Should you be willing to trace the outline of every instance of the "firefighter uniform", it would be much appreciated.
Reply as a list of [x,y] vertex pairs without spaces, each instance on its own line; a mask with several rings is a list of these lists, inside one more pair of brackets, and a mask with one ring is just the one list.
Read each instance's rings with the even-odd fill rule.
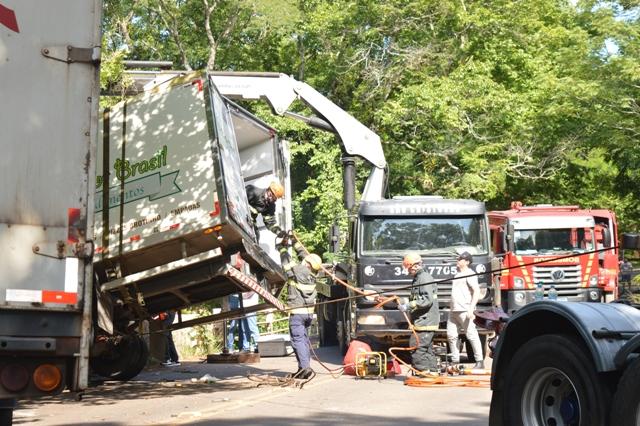
[[313,372],[310,367],[310,345],[308,337],[308,329],[312,322],[317,293],[316,288],[316,272],[320,267],[320,258],[314,254],[305,256],[304,247],[297,241],[293,247],[299,259],[304,260],[298,264],[289,254],[287,247],[281,246],[280,251],[283,269],[287,277],[287,289],[288,293],[287,304],[290,308],[289,327],[292,347],[296,356],[298,367],[297,378],[308,378]]
[[439,329],[439,309],[437,295],[437,285],[431,275],[423,269],[421,267],[417,272],[412,283],[411,298],[409,304],[409,308],[413,325],[420,342],[416,342],[416,337],[412,332],[410,340],[410,346],[418,346],[412,354],[412,366],[416,369],[422,371],[437,371],[437,358],[434,352],[432,344],[435,332]]
[[284,232],[277,223],[275,213],[276,200],[267,197],[267,191],[271,191],[269,188],[263,189],[250,184],[245,187],[256,234],[256,238],[260,239],[256,222],[258,215],[262,215],[263,221],[268,230],[272,232],[281,238],[284,236]]

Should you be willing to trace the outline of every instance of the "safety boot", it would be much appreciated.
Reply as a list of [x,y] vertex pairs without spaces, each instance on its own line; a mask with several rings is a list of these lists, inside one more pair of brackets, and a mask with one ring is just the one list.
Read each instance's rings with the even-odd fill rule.
[[310,368],[302,368],[304,369],[299,369],[293,376],[294,378],[301,379],[307,379],[311,377],[313,375],[314,371]]

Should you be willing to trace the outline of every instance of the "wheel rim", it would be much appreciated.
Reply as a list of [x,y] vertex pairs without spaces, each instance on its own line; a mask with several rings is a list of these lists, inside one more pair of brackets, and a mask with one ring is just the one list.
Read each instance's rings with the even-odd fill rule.
[[522,403],[522,418],[525,425],[568,426],[580,425],[580,404],[575,385],[566,374],[556,368],[544,368],[534,373],[527,382],[524,389]]

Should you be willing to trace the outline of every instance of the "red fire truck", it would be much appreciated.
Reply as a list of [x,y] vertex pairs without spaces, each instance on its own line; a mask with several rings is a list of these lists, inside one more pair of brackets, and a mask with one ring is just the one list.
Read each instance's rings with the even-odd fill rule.
[[562,206],[546,205],[524,206],[519,202],[512,202],[510,210],[488,212],[492,245],[500,271],[495,278],[500,289],[500,303],[506,312],[513,313],[523,306],[535,300],[536,289],[540,283],[546,299],[552,286],[557,290],[558,300],[571,301],[609,302],[617,297],[619,265],[618,258],[617,224],[614,212],[604,209],[582,209],[578,206]]

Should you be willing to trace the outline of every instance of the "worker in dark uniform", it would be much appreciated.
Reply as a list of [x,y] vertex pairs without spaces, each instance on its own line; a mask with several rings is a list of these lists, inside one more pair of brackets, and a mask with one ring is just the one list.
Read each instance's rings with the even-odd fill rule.
[[309,379],[314,373],[310,366],[310,344],[308,336],[308,329],[312,322],[317,293],[316,288],[316,273],[321,267],[321,258],[315,254],[305,254],[302,244],[296,241],[293,247],[298,257],[302,262],[298,263],[291,257],[286,246],[280,245],[280,251],[283,269],[287,277],[288,293],[287,305],[290,309],[289,327],[291,342],[298,364],[298,369],[293,377],[303,379]]
[[256,234],[256,238],[259,239],[259,235],[257,225],[257,219],[258,215],[262,215],[263,221],[268,230],[274,233],[278,238],[282,238],[287,234],[278,226],[275,215],[275,209],[276,201],[284,196],[284,187],[279,183],[273,180],[267,189],[259,188],[251,184],[246,186],[246,192],[250,208]]
[[422,259],[418,253],[412,252],[406,254],[403,260],[403,265],[413,277],[410,301],[405,304],[401,304],[397,307],[403,312],[410,312],[413,327],[416,333],[411,334],[410,347],[418,346],[412,353],[412,366],[417,370],[425,373],[438,374],[437,358],[433,350],[432,344],[435,332],[439,327],[439,309],[437,295],[437,285],[431,275],[423,269]]

